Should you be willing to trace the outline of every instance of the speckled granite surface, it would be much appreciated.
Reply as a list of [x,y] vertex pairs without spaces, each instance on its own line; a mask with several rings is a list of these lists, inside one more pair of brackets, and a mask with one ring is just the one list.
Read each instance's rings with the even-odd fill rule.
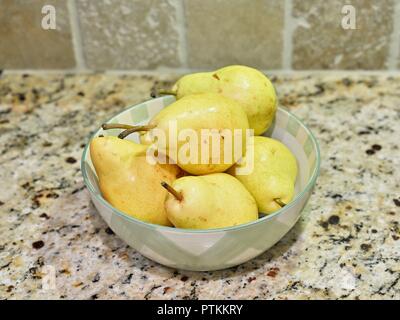
[[[171,80],[175,77],[97,75],[79,76],[38,76],[2,75],[0,79],[0,299],[34,298],[95,299],[186,299],[225,298],[229,299],[370,298],[400,298],[400,90],[400,77],[382,76],[303,75],[273,77],[282,104],[288,107],[309,125],[319,140],[322,153],[322,164],[320,178],[302,219],[277,245],[257,258],[241,266],[224,271],[199,273],[171,270],[148,260],[127,246],[113,234],[96,212],[84,187],[79,167],[80,157],[88,136],[104,120],[125,106],[148,98],[151,88],[162,80]],[[46,282],[53,271],[56,277],[55,283]]]

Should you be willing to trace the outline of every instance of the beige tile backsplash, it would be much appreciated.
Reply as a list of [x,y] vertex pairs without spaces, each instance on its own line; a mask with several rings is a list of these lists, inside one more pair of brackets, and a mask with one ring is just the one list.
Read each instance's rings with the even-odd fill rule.
[[[392,70],[398,68],[400,45],[400,31],[394,28],[400,24],[400,0],[209,0],[0,0],[0,69],[66,69],[75,71],[96,70],[165,70],[211,69],[230,64],[245,64],[265,70],[277,70],[281,69],[306,70],[337,69],[346,70]],[[53,5],[56,11],[56,30],[44,30],[41,25],[44,15],[41,8],[45,5]],[[342,12],[344,5],[351,5],[355,10],[355,29],[345,29],[342,24],[350,12]]]
[[150,0],[113,0],[107,1],[77,0],[80,25],[82,34],[82,42],[84,55],[88,68],[93,69],[153,69],[159,66],[172,67],[177,67],[181,66],[179,35],[177,24],[177,9],[170,1]]
[[214,68],[229,64],[243,64],[264,69],[280,69],[282,65],[283,34],[284,18],[284,1],[268,0],[222,0],[218,1],[212,0],[190,0],[184,2],[185,7],[186,33],[189,67],[196,68]]
[[[75,65],[75,60],[71,37],[71,29],[68,11],[65,0],[0,0],[0,69],[56,69],[73,68]],[[56,30],[43,30],[41,25],[43,16],[41,12],[44,5],[53,5],[56,9]]]
[[[315,0],[294,0],[292,14],[298,25],[293,34],[293,69],[385,69],[390,48],[391,38],[393,31],[393,0],[381,0],[377,1],[365,0],[331,0],[327,1]],[[343,29],[341,23],[343,16],[341,12],[342,7],[350,2],[356,9],[356,29]]]

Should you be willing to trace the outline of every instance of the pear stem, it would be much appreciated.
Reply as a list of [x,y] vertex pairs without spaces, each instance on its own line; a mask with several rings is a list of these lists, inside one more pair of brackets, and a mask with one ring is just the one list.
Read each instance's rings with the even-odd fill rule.
[[101,125],[103,130],[116,129],[130,129],[135,127],[135,126],[124,124],[120,124],[106,123]]
[[172,90],[160,89],[159,91],[158,89],[158,94],[163,95],[174,95],[178,94],[176,92]]
[[146,125],[142,126],[132,126],[132,127],[125,130],[121,132],[118,136],[121,139],[123,139],[129,135],[135,132],[142,131],[148,131],[156,127],[155,125]]
[[282,207],[286,206],[287,205],[283,202],[282,202],[280,198],[276,198],[274,199],[273,199],[278,205]]
[[177,191],[167,183],[163,181],[161,183],[162,188],[163,187],[170,193],[179,201],[182,201],[183,199],[183,198],[182,194]]

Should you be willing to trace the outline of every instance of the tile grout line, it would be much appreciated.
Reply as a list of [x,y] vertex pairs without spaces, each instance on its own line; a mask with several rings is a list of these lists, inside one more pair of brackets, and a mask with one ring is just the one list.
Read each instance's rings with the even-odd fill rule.
[[[164,68],[160,70],[135,70],[131,69],[127,70],[105,70],[100,72],[96,70],[84,69],[85,70],[69,69],[3,69],[3,75],[21,75],[25,74],[38,75],[60,75],[67,74],[80,75],[78,74],[87,75],[101,74],[110,75],[152,75],[156,76],[163,75],[183,74],[195,72],[207,71],[209,69],[179,68]],[[392,70],[385,69],[377,70],[355,70],[333,69],[329,70],[325,69],[301,70],[299,69],[295,70],[273,69],[268,70],[264,69],[259,70],[264,73],[280,75],[297,76],[319,75],[324,76],[334,75],[343,76],[372,76],[377,75],[388,76],[392,75],[396,76],[400,76],[400,70],[396,69]]]
[[74,50],[75,57],[76,63],[76,71],[85,71],[86,69],[85,61],[83,53],[82,42],[80,27],[77,9],[75,0],[68,0],[67,3],[69,13],[71,30],[72,36],[72,42]]
[[392,33],[390,37],[390,42],[388,55],[387,62],[387,66],[389,70],[393,70],[397,69],[397,62],[399,58],[400,48],[400,36],[399,32],[400,28],[400,3],[399,1],[395,1],[393,13],[393,29]]
[[292,63],[293,47],[292,43],[293,39],[293,30],[292,15],[292,11],[293,5],[292,0],[284,0],[284,18],[283,39],[282,62],[283,70],[292,70]]
[[177,27],[179,38],[180,45],[179,46],[179,52],[180,56],[181,64],[183,68],[187,68],[188,64],[188,56],[187,43],[186,24],[185,13],[184,4],[183,0],[177,0],[175,7],[176,9],[177,23]]

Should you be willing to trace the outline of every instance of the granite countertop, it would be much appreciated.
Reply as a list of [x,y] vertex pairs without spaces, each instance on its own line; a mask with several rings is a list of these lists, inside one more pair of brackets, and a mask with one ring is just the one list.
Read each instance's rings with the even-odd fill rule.
[[[82,151],[89,135],[106,119],[126,106],[146,100],[153,86],[163,86],[177,77],[172,75],[144,76],[100,74],[82,75],[3,75],[0,81],[0,299],[36,298],[91,299],[226,299],[373,298],[400,299],[400,153],[399,149],[400,127],[400,77],[387,75],[277,75],[272,77],[282,104],[298,115],[314,132],[320,143],[322,158],[320,177],[301,220],[278,244],[252,261],[231,269],[213,272],[189,272],[170,269],[146,259],[119,239],[107,226],[95,209],[83,184],[79,163]],[[46,282],[51,274],[55,274],[55,282]]]

